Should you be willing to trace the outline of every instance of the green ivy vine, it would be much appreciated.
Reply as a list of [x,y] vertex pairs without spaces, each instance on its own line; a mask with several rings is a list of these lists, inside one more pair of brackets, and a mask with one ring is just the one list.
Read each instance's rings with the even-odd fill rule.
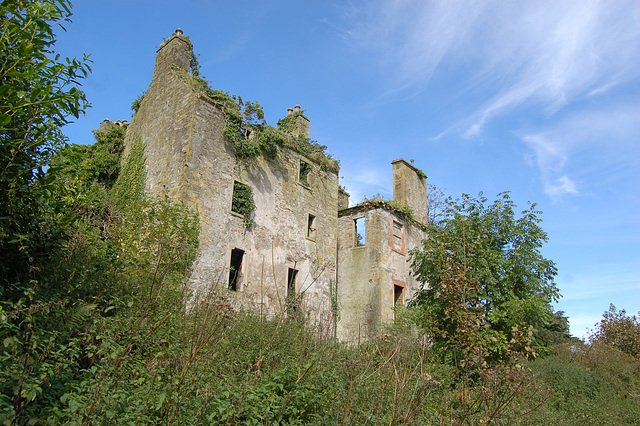
[[245,227],[248,228],[252,226],[253,222],[251,215],[255,208],[256,207],[254,202],[252,190],[250,186],[236,181],[234,183],[232,201],[232,211],[242,215],[244,218],[243,222]]
[[222,109],[225,116],[226,122],[223,132],[225,136],[234,146],[237,158],[242,160],[264,155],[268,158],[275,158],[278,153],[278,146],[288,148],[306,156],[319,164],[322,169],[338,173],[340,164],[326,152],[327,147],[305,137],[291,135],[296,117],[301,114],[288,116],[278,121],[278,127],[269,126],[264,119],[264,113],[261,105],[256,101],[244,101],[240,96],[232,95],[222,91],[211,89],[207,81],[198,76],[175,69],[189,81],[194,90],[205,95]]
[[124,206],[133,205],[134,203],[143,199],[146,179],[146,165],[144,153],[144,146],[139,137],[134,137],[128,155],[126,156],[118,177],[113,187],[113,193],[119,205]]

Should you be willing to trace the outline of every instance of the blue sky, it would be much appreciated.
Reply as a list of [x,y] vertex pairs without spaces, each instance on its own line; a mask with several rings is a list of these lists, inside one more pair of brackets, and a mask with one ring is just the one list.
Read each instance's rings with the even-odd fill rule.
[[376,194],[392,199],[391,161],[398,158],[412,159],[428,176],[428,182],[445,189],[448,195],[483,193],[492,200],[501,191],[511,191],[514,201],[524,209],[528,201],[537,202],[550,240],[542,252],[559,266],[557,281],[563,297],[555,307],[569,315],[572,334],[584,337],[612,303],[631,314],[640,311],[640,70],[640,3],[636,0],[539,0],[529,2],[456,0],[286,1],[145,1],[93,0],[75,2],[72,23],[59,33],[57,51],[69,57],[91,52],[93,72],[83,86],[92,105],[85,118],[65,128],[71,143],[93,143],[91,132],[104,119],[131,119],[130,103],[150,84],[157,46],[179,26],[192,40],[204,74],[212,87],[262,103],[268,123],[275,124],[294,104],[300,104],[311,120],[311,137],[323,144],[340,160],[342,181],[356,202]]

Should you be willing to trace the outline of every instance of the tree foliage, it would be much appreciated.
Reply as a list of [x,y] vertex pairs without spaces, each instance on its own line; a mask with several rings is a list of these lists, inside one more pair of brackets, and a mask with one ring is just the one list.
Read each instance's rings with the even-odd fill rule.
[[[560,296],[554,281],[557,271],[554,263],[543,256],[540,251],[548,236],[540,226],[539,213],[532,204],[518,219],[513,211],[516,207],[507,193],[503,193],[490,205],[482,195],[477,199],[467,195],[458,200],[450,200],[440,221],[429,225],[428,234],[421,250],[414,250],[411,254],[412,267],[423,286],[412,303],[424,311],[424,324],[437,344],[449,350],[445,352],[459,359],[471,360],[475,355],[478,361],[503,357],[516,336],[528,335],[535,341],[538,332],[552,317],[551,302]],[[522,349],[531,349],[524,342]]]
[[124,147],[124,141],[127,125],[120,126],[114,125],[103,131],[94,130],[95,143],[91,145],[72,144],[62,148],[53,158],[51,163],[57,178],[79,178],[89,183],[95,182],[108,188],[112,187],[119,175],[121,163],[121,157]]
[[616,348],[626,354],[640,359],[640,323],[639,316],[634,315],[629,316],[624,309],[619,310],[611,303],[609,310],[603,314],[603,318],[600,322],[596,324],[596,330],[590,338],[592,343],[599,342]]
[[69,20],[71,6],[68,0],[22,1],[6,0],[0,6],[0,258],[0,279],[2,286],[20,279],[36,268],[32,260],[42,257],[48,245],[54,244],[58,235],[56,227],[45,224],[43,210],[51,210],[56,204],[47,202],[53,182],[42,170],[50,162],[52,155],[65,143],[61,128],[72,117],[78,117],[88,105],[83,92],[78,89],[79,82],[90,70],[87,56],[80,60],[59,57],[53,50],[55,39],[54,29]]

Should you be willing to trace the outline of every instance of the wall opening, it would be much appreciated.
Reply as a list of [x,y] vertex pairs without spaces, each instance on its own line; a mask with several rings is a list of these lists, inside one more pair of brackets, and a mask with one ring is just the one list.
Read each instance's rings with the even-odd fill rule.
[[307,186],[309,185],[308,178],[308,176],[311,170],[311,165],[308,163],[304,161],[300,160],[299,175],[299,182]]
[[393,223],[393,246],[394,250],[402,252],[402,245],[403,227],[402,223],[398,222],[394,220]]
[[299,270],[292,268],[288,268],[287,289],[287,298],[286,296],[287,303],[287,307],[290,312],[294,312],[298,310],[300,306],[300,298],[296,291],[298,274]]
[[315,216],[311,214],[308,215],[307,228],[307,238],[308,238],[315,241],[317,232],[316,227],[316,216]]
[[394,285],[394,307],[404,305],[404,287],[398,285]]
[[364,217],[354,219],[354,234],[355,238],[354,242],[354,246],[358,247],[366,245],[366,222]]
[[229,269],[229,280],[228,289],[234,291],[238,291],[242,280],[243,262],[245,253],[242,249],[234,248],[231,252],[231,257]]
[[[404,305],[405,291],[405,287],[395,284],[394,285],[394,296],[393,307],[396,308]],[[396,319],[397,313],[395,309],[394,308],[393,317],[394,315],[394,320]]]
[[248,197],[252,194],[251,188],[247,185],[238,181],[234,181],[233,190],[231,210],[236,213],[244,214],[248,203]]
[[252,214],[255,209],[255,205],[253,197],[253,192],[250,186],[240,182],[234,181],[232,198],[231,211],[239,214],[244,217],[243,223],[246,228],[251,227],[253,223]]

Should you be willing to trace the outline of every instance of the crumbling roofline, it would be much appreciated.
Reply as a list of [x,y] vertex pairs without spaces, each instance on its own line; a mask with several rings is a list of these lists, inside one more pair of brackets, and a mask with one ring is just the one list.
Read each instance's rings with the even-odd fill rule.
[[406,220],[409,223],[418,227],[425,232],[427,231],[427,227],[423,224],[413,219],[410,214],[395,206],[386,201],[378,199],[379,200],[367,200],[353,207],[342,209],[338,211],[338,217],[348,216],[367,211],[379,209],[383,209],[388,211],[400,219]]

